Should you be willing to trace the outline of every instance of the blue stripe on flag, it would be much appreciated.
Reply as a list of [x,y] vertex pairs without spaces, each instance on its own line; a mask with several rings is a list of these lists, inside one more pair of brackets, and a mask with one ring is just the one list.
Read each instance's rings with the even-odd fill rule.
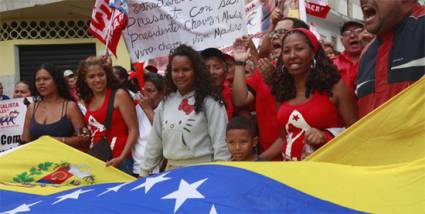
[[[35,212],[48,213],[68,212],[73,213],[135,213],[157,212],[174,213],[233,213],[281,213],[285,212],[334,213],[355,213],[359,212],[309,195],[262,175],[239,168],[217,165],[204,165],[183,168],[152,176],[129,183],[103,184],[83,187],[54,194],[49,196],[39,197],[33,200],[28,200],[24,203],[31,205],[30,210]],[[16,204],[12,206],[2,206],[0,212],[9,211],[17,208]],[[13,194],[5,191],[3,196],[9,197],[5,194]]]

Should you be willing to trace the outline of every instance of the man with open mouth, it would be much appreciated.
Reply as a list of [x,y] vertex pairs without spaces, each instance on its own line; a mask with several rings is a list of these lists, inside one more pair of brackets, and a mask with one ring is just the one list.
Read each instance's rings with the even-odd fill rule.
[[362,54],[355,83],[355,92],[358,98],[359,116],[362,117],[376,108],[423,76],[425,72],[425,6],[420,4],[415,0],[360,0],[362,10],[367,31],[376,35],[376,39],[371,42],[366,51]]
[[363,31],[364,27],[362,23],[354,21],[349,21],[344,23],[340,30],[341,36],[341,41],[344,47],[344,51],[337,57],[333,58],[333,62],[337,67],[340,73],[341,78],[344,82],[350,89],[354,91],[354,81],[356,69],[355,65],[356,65],[360,58],[361,53],[363,49],[363,46],[360,40],[360,33]]

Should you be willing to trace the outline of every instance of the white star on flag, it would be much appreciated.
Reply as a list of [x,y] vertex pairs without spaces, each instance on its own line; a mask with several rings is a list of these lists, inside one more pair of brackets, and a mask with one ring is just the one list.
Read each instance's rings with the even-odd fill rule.
[[170,179],[172,178],[167,177],[163,177],[168,174],[168,173],[168,172],[155,177],[147,177],[145,182],[137,186],[130,190],[131,191],[139,189],[143,187],[145,187],[145,194],[147,194],[147,192],[156,184]]
[[210,214],[217,214],[217,213],[216,209],[214,205],[213,204],[209,213]]
[[36,204],[40,203],[42,201],[40,201],[30,204],[25,204],[25,203],[16,208],[15,209],[3,212],[0,214],[14,214],[22,212],[26,212],[31,211],[30,207],[35,205]]
[[107,190],[96,196],[98,197],[112,191],[115,192],[116,192],[121,188],[126,185],[130,183],[128,181],[127,183],[123,183],[117,186],[109,188],[107,188]]
[[176,199],[175,207],[174,209],[174,213],[178,210],[181,205],[188,199],[196,199],[205,198],[197,189],[200,185],[208,179],[209,178],[204,179],[191,184],[188,184],[183,178],[181,181],[178,190],[175,191],[161,198],[164,199]]
[[82,194],[88,192],[93,191],[93,189],[85,190],[80,189],[78,190],[73,192],[62,196],[56,197],[60,200],[58,200],[51,204],[53,205],[56,204],[67,199],[78,199],[80,194]]

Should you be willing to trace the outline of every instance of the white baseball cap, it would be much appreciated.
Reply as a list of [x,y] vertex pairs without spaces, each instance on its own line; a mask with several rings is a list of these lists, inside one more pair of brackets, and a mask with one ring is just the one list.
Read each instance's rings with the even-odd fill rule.
[[71,75],[74,75],[73,71],[69,69],[68,69],[64,71],[64,77],[67,77]]

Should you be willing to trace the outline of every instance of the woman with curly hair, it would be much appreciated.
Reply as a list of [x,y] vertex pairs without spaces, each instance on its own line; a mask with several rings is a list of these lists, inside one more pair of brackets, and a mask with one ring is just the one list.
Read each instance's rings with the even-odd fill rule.
[[285,160],[301,160],[307,155],[320,147],[326,143],[341,131],[341,127],[349,126],[357,120],[357,110],[354,96],[344,84],[341,80],[337,69],[329,60],[326,56],[316,37],[308,30],[299,28],[295,28],[282,38],[282,52],[277,65],[276,71],[272,73],[271,83],[272,93],[280,105],[277,116],[278,121],[283,129],[282,131],[283,145],[276,143],[270,150],[282,151]]
[[166,158],[168,162],[165,170],[200,163],[221,160],[229,160],[230,156],[225,141],[225,132],[227,121],[226,110],[216,91],[212,83],[211,78],[204,61],[200,55],[191,47],[184,45],[180,45],[169,55],[169,63],[166,70],[166,83],[168,91],[162,102],[158,107],[155,114],[153,125],[146,148],[141,172],[141,176],[145,176],[149,174],[153,168],[159,164],[162,158]]
[[[115,78],[113,74],[112,67],[105,59],[101,57],[91,56],[81,62],[79,66],[78,73],[77,87],[80,96],[84,102],[86,109],[85,120],[89,126],[92,136],[91,148],[95,144],[100,141],[102,137],[106,136],[112,151],[112,159],[107,162],[107,166],[111,165],[120,169],[128,174],[132,174],[132,164],[131,151],[139,135],[136,112],[132,99],[126,90],[119,88],[119,83]],[[110,127],[106,130],[104,125],[105,123],[109,99],[114,96],[113,108]]]
[[35,102],[29,105],[25,118],[24,128],[22,136],[22,142],[28,142],[36,139],[44,135],[49,135],[64,143],[79,149],[87,148],[89,140],[88,136],[76,136],[74,131],[84,129],[85,124],[84,123],[83,117],[76,103],[73,102],[66,83],[62,73],[57,70],[52,64],[44,64],[33,74],[33,83]]
[[330,62],[315,36],[310,31],[303,29],[294,29],[283,38],[282,43],[283,44],[281,57],[277,67],[277,71],[273,73],[272,84],[272,93],[281,104],[277,116],[279,121],[284,127],[283,133],[286,140],[283,146],[283,155],[286,160],[301,160],[312,151],[303,151],[307,153],[302,155],[304,144],[313,151],[320,147],[333,138],[339,128],[349,126],[357,120],[357,110],[354,96],[340,78],[337,68]]

